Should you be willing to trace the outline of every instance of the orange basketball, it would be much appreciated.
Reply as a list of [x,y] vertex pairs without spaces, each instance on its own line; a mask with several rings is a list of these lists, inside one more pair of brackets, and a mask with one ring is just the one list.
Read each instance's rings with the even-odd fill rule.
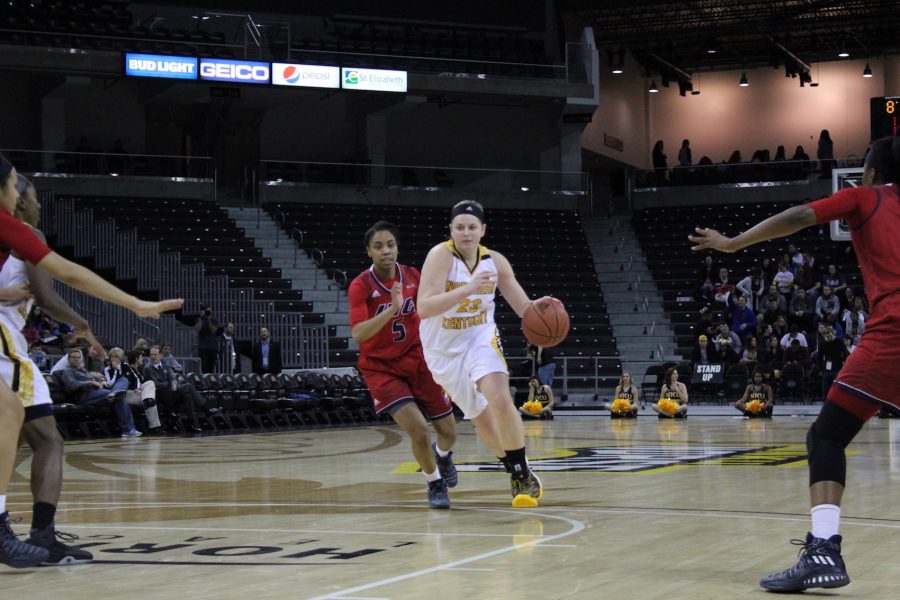
[[569,316],[562,302],[555,298],[550,298],[545,300],[534,302],[527,307],[522,318],[522,330],[526,338],[533,344],[544,347],[552,347],[561,343],[569,332],[570,324]]

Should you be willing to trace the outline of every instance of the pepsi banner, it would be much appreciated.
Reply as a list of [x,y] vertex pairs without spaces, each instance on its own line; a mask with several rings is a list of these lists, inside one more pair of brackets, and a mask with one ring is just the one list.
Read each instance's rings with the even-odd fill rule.
[[200,58],[199,79],[207,81],[212,81],[255,84],[268,84],[270,80],[270,67],[268,62],[260,62],[222,59],[206,58]]
[[272,84],[280,86],[308,87],[323,88],[340,88],[340,69],[336,67],[287,63],[272,63]]
[[353,68],[343,67],[341,76],[342,88],[347,89],[389,92],[407,92],[407,72],[387,70]]
[[145,54],[125,53],[125,76],[196,80],[198,76],[198,59],[194,57],[187,57]]

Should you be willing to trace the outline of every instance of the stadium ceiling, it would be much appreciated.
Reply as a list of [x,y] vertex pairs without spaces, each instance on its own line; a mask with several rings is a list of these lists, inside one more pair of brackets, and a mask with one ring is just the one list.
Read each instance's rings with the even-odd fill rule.
[[900,3],[896,0],[782,0],[770,1],[748,0],[696,0],[676,2],[653,0],[559,0],[559,9],[569,17],[570,24],[593,27],[598,48],[617,54],[623,49],[633,54],[643,66],[651,70],[667,69],[666,64],[688,73],[702,71],[748,69],[764,66],[780,67],[809,65],[818,62],[843,60],[837,55],[844,50],[853,58],[865,58],[900,52]]

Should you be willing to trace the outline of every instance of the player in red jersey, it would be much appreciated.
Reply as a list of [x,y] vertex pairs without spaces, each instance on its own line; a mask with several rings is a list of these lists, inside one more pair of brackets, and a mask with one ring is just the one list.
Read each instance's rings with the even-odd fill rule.
[[809,456],[812,531],[807,534],[800,560],[790,569],[764,577],[759,584],[770,591],[797,592],[816,587],[831,588],[847,585],[850,581],[840,551],[842,538],[838,533],[841,500],[846,478],[845,449],[866,422],[883,407],[900,415],[900,301],[900,200],[896,184],[900,178],[900,137],[891,136],[873,142],[867,155],[863,176],[863,187],[844,189],[825,199],[788,209],[760,223],[734,238],[729,238],[712,229],[699,228],[688,238],[697,244],[691,249],[698,251],[710,248],[730,253],[774,237],[785,237],[811,225],[844,218],[850,225],[852,242],[861,270],[872,311],[860,343],[838,374],[819,415],[806,436]]
[[[87,269],[56,254],[35,236],[30,228],[13,217],[19,195],[16,189],[17,171],[9,161],[0,156],[0,265],[12,254],[46,271],[62,282],[94,296],[127,308],[139,316],[156,317],[162,312],[179,308],[184,303],[181,299],[158,302],[142,301],[118,289]],[[5,506],[7,489],[15,459],[20,430],[24,417],[24,407],[16,394],[19,378],[14,376],[9,383],[0,378],[0,563],[19,568],[35,566],[49,560],[48,549],[18,541],[10,526]],[[6,337],[0,345],[0,363],[10,364],[15,375],[17,358]]]
[[[450,401],[440,386],[435,383],[426,364],[419,336],[419,317],[415,306],[420,276],[418,270],[397,263],[399,233],[397,228],[389,222],[379,221],[365,232],[365,249],[373,264],[352,281],[348,290],[351,334],[360,346],[359,369],[371,392],[376,413],[388,413],[410,436],[413,453],[428,483],[428,499],[430,508],[450,508],[448,488],[457,485],[458,477],[451,450],[456,440],[456,425]],[[431,421],[437,434],[437,442],[432,445],[426,419]]]

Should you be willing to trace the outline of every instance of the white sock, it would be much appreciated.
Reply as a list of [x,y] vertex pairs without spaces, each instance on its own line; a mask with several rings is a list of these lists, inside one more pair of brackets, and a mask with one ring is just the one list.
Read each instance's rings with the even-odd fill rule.
[[838,534],[840,515],[840,507],[832,504],[821,504],[811,508],[810,512],[812,519],[812,535],[817,538],[826,539]]
[[0,495],[0,514],[6,512],[6,495]]
[[432,482],[441,479],[441,476],[438,469],[434,469],[436,470],[432,473],[427,473],[422,470],[427,482]]
[[441,458],[445,457],[449,454],[449,450],[446,451],[441,449],[436,443],[434,447],[436,452]]

